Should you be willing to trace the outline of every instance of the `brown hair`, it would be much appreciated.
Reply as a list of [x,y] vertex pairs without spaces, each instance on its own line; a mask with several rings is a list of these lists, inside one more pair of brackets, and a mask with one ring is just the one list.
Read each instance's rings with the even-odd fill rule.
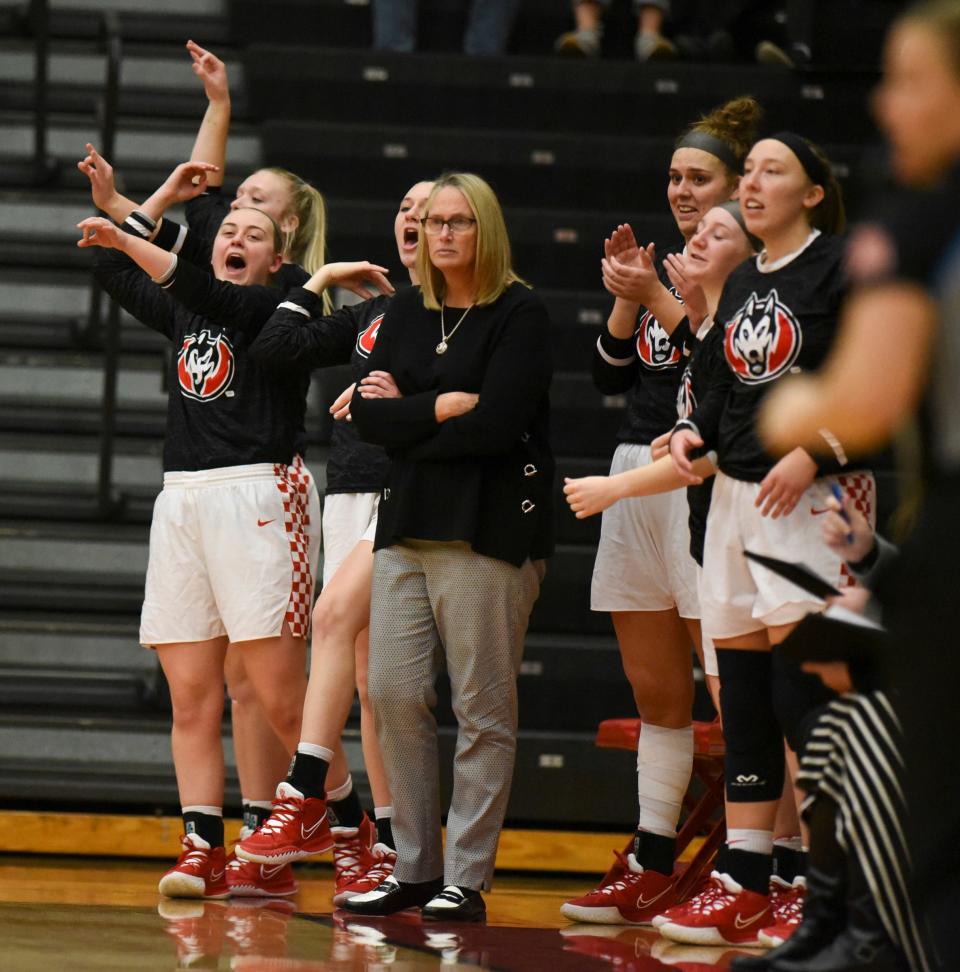
[[824,198],[809,213],[810,225],[826,234],[839,235],[845,231],[847,222],[842,190],[833,172],[832,164],[822,148],[805,138],[803,140],[814,155],[824,166],[828,176],[821,184],[824,191]]
[[740,176],[743,161],[757,138],[758,125],[762,116],[762,108],[753,96],[745,95],[734,98],[703,115],[685,130],[684,136],[699,133],[718,139],[725,144],[739,164],[735,170],[723,160],[733,175]]
[[[510,242],[501,206],[493,190],[485,180],[473,173],[446,173],[436,180],[423,211],[428,215],[439,190],[450,187],[457,189],[463,194],[476,221],[476,249],[474,261],[475,304],[482,307],[497,300],[512,283],[517,282],[530,286],[513,271]],[[418,246],[416,268],[420,281],[425,308],[439,311],[445,295],[445,281],[443,275],[430,260],[425,234],[421,233]]]

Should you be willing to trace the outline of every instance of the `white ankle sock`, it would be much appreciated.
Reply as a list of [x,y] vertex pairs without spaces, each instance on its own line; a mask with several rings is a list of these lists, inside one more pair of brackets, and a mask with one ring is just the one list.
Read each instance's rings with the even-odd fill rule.
[[297,752],[316,757],[321,759],[328,763],[332,763],[334,756],[334,752],[329,748],[316,744],[303,741],[298,743]]
[[730,849],[766,855],[771,855],[773,847],[773,830],[766,830],[739,828],[727,828],[727,845]]

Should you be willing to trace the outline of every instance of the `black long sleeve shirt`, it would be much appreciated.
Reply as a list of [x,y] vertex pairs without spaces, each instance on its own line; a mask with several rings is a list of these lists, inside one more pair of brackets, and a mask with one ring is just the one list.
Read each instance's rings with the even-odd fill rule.
[[126,256],[114,250],[99,250],[94,273],[104,289],[138,320],[167,337],[173,343],[163,461],[164,471],[189,471],[265,462],[290,463],[301,445],[309,371],[295,368],[280,378],[249,358],[248,346],[275,308],[280,295],[274,287],[240,286],[219,280],[180,257],[173,277],[162,288]]
[[[270,371],[282,374],[292,368],[296,370],[320,368],[351,363],[356,380],[365,373],[367,362],[374,347],[390,298],[381,296],[342,308],[324,317],[321,298],[309,290],[298,287],[291,290],[260,331],[250,348],[250,356]],[[385,482],[389,461],[384,448],[363,441],[352,422],[338,421],[334,423],[326,469],[327,477],[326,494],[380,492]]]
[[[753,258],[736,268],[726,282],[715,318],[724,328],[723,355],[734,378],[720,414],[701,405],[692,416],[707,447],[718,452],[720,470],[735,479],[760,483],[777,461],[764,450],[756,431],[756,415],[769,390],[786,375],[820,368],[832,345],[846,288],[843,270],[844,241],[838,237],[819,235],[785,265],[764,273]],[[821,476],[837,471],[841,467],[830,459],[818,463]]]
[[[552,482],[555,467],[549,443],[549,387],[552,375],[549,319],[542,300],[521,284],[514,284],[492,305],[471,308],[441,356],[435,350],[441,338],[440,313],[426,309],[418,288],[398,293],[390,304],[366,370],[390,371],[403,397],[396,399],[364,399],[357,391],[350,408],[362,437],[385,447],[392,462],[380,507],[375,549],[386,547],[405,538],[468,542],[476,552],[515,564],[548,556],[553,550]],[[439,424],[435,417],[436,396],[447,391],[479,393],[477,408]],[[463,309],[447,308],[448,327],[462,315]]]

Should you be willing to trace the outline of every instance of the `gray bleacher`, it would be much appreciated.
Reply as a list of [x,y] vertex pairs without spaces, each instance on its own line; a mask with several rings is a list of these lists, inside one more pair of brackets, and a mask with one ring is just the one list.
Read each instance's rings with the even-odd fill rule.
[[[167,741],[169,713],[153,656],[136,645],[151,503],[161,483],[164,341],[122,314],[112,488],[121,501],[105,513],[97,504],[103,363],[102,330],[87,327],[90,253],[76,249],[74,224],[91,210],[83,176],[74,169],[86,141],[98,141],[97,106],[105,73],[100,12],[113,10],[125,47],[114,162],[129,194],[143,197],[188,153],[205,103],[181,46],[188,36],[215,48],[228,62],[236,93],[227,185],[262,162],[286,165],[312,179],[328,197],[331,258],[376,260],[398,269],[390,231],[397,202],[410,183],[450,168],[473,168],[490,178],[505,204],[519,273],[533,282],[549,303],[555,331],[554,433],[561,477],[606,471],[623,402],[598,396],[589,379],[591,349],[610,302],[598,283],[602,238],[624,218],[662,245],[674,240],[663,196],[672,135],[698,113],[735,94],[754,92],[768,108],[768,128],[794,127],[825,143],[856,202],[856,163],[873,130],[864,106],[873,75],[862,70],[813,69],[797,75],[752,66],[559,62],[547,55],[551,37],[565,26],[564,5],[526,0],[517,32],[515,57],[470,61],[455,53],[457,8],[447,0],[425,2],[426,46],[447,50],[434,56],[379,55],[367,50],[369,7],[340,0],[273,0],[268,7],[259,0],[52,0],[48,151],[60,165],[50,182],[25,186],[33,137],[32,34],[17,4],[0,5],[0,338],[0,792],[5,805],[174,809],[178,803]],[[598,520],[576,521],[567,511],[557,482],[558,549],[532,620],[521,683],[521,737],[510,819],[545,824],[629,824],[633,807],[622,756],[594,750],[593,729],[601,717],[634,715],[608,618],[587,609]],[[310,464],[321,477],[328,430],[322,407],[342,383],[321,378],[310,405]],[[587,808],[569,785],[571,769],[595,787]],[[347,752],[360,764],[356,725],[350,722]],[[452,753],[451,716],[441,715],[444,746]]]

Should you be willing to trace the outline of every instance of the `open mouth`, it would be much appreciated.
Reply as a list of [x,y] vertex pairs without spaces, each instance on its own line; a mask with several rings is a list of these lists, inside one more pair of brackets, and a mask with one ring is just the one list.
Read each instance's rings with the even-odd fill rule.
[[417,229],[413,226],[404,228],[403,237],[403,242],[405,246],[416,246],[418,242],[419,236]]
[[246,261],[242,255],[234,252],[227,255],[225,262],[226,269],[239,271],[246,268]]

